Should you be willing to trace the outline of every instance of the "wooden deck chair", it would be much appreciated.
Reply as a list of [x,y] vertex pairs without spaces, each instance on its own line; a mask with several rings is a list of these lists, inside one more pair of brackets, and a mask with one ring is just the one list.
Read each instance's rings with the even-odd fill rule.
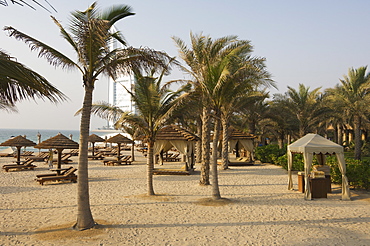
[[[47,174],[40,174],[35,176],[38,178],[43,177],[54,176],[58,176],[58,174],[56,173],[49,173]],[[68,168],[60,173],[60,175],[63,175],[71,169],[73,168],[72,166]]]
[[7,172],[12,169],[21,170],[34,170],[35,166],[36,167],[38,166],[33,165],[34,160],[27,160],[21,164],[18,165],[16,164],[3,165],[3,167],[2,168]]
[[77,181],[77,175],[73,174],[78,170],[75,168],[70,168],[72,169],[68,169],[65,173],[60,175],[46,176],[36,178],[36,181],[40,183],[42,185],[45,183],[43,182],[52,181],[65,181],[63,180],[74,182],[72,183],[76,183]]

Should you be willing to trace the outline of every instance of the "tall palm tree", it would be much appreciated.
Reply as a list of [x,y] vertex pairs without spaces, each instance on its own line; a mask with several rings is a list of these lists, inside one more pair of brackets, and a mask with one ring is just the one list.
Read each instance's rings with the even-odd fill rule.
[[137,80],[133,91],[126,90],[130,93],[135,104],[138,112],[136,115],[130,113],[124,114],[121,117],[120,122],[128,123],[137,126],[143,134],[148,145],[147,174],[147,181],[148,195],[155,195],[153,184],[154,154],[154,145],[157,133],[161,129],[165,126],[170,119],[171,115],[179,104],[189,95],[184,92],[189,90],[189,86],[185,85],[174,91],[169,90],[169,86],[173,83],[171,81],[167,83],[162,84],[162,80],[164,75],[164,69],[158,78],[154,77],[155,73],[154,69],[153,72],[147,76],[144,76],[137,71],[135,73]]
[[55,103],[66,99],[66,96],[51,84],[42,76],[19,62],[4,51],[0,49],[0,109],[3,109],[11,111],[16,111],[15,103],[25,99],[34,99],[38,98],[43,99],[47,99]]
[[348,75],[344,75],[342,80],[340,78],[340,84],[333,89],[329,91],[332,100],[335,100],[342,104],[343,113],[351,117],[353,122],[355,139],[355,159],[361,159],[361,125],[363,120],[366,119],[370,111],[368,106],[370,102],[370,73],[366,73],[367,67],[368,66],[364,66],[357,69],[349,68]]
[[207,184],[208,179],[205,179],[207,174],[209,164],[210,122],[210,112],[213,112],[214,126],[213,146],[212,155],[212,196],[215,200],[221,198],[219,191],[218,184],[217,161],[218,153],[217,149],[222,107],[226,100],[231,100],[226,98],[226,91],[230,88],[230,84],[233,82],[232,78],[238,74],[249,57],[252,47],[249,41],[240,40],[235,36],[228,36],[213,40],[208,36],[190,34],[191,42],[191,48],[188,48],[182,40],[176,37],[173,38],[179,50],[180,56],[186,63],[188,67],[183,67],[184,71],[191,75],[193,79],[195,87],[199,87],[202,92],[203,112],[203,137],[202,141],[203,147],[203,154],[202,173],[200,183]]
[[288,91],[283,95],[279,94],[275,94],[274,100],[278,101],[281,105],[285,104],[285,108],[293,115],[296,117],[299,123],[299,137],[302,137],[310,131],[312,131],[312,127],[316,126],[321,120],[321,116],[326,113],[331,109],[325,105],[324,100],[320,91],[321,87],[316,88],[310,91],[310,87],[306,87],[304,84],[299,84],[298,90],[288,86]]
[[79,165],[78,170],[79,177],[77,203],[78,201],[77,221],[74,227],[79,230],[91,228],[95,225],[90,206],[88,179],[88,139],[90,127],[90,121],[92,100],[95,83],[100,75],[107,75],[115,79],[118,73],[125,73],[133,68],[142,67],[153,66],[157,64],[163,65],[162,62],[166,56],[165,54],[148,49],[128,47],[120,48],[109,50],[109,45],[114,39],[125,45],[126,44],[120,32],[110,32],[112,26],[118,21],[126,17],[134,15],[130,7],[126,5],[117,5],[110,8],[104,12],[99,12],[95,2],[85,11],[75,11],[71,13],[71,19],[69,27],[70,33],[53,16],[52,18],[58,27],[63,38],[70,44],[77,56],[77,61],[74,61],[62,53],[48,45],[11,27],[5,27],[4,29],[9,32],[10,36],[23,41],[30,46],[31,50],[37,50],[40,56],[46,58],[51,65],[65,69],[76,69],[81,72],[85,92],[82,109],[80,129]]

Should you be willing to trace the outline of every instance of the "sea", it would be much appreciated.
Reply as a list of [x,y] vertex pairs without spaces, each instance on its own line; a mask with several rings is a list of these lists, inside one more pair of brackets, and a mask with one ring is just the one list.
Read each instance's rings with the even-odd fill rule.
[[[37,144],[39,143],[38,137],[40,134],[41,142],[55,136],[60,133],[73,140],[74,141],[79,142],[79,130],[56,130],[34,129],[0,129],[0,143],[4,142],[10,138],[15,137],[21,135],[34,142]],[[108,137],[108,138],[112,136],[122,132],[115,130],[92,130],[89,134],[95,134],[103,138]],[[39,150],[32,147],[26,147],[26,149],[30,151],[34,151]],[[4,150],[10,147],[4,146],[0,146],[0,150]]]

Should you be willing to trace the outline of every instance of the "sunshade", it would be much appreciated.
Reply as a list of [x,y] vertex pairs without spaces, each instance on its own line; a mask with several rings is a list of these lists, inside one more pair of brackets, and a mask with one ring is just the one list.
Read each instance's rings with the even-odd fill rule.
[[9,146],[16,147],[17,149],[17,160],[16,162],[18,166],[20,163],[20,156],[21,148],[25,146],[34,146],[37,144],[32,141],[20,135],[19,136],[11,138],[4,142],[0,144],[0,146]]
[[108,142],[113,143],[117,143],[118,147],[118,153],[117,157],[118,161],[120,159],[120,155],[121,145],[123,143],[132,143],[132,139],[131,141],[130,139],[126,137],[121,134],[118,134],[106,140]]
[[40,143],[33,147],[43,149],[48,149],[55,148],[58,152],[58,160],[57,164],[59,170],[61,167],[61,159],[62,151],[65,149],[77,149],[79,148],[79,144],[63,135],[64,134],[59,133],[59,134]]
[[94,146],[95,142],[104,142],[105,140],[99,136],[95,134],[91,134],[88,139],[89,140],[87,141],[92,143],[92,154],[94,157]]

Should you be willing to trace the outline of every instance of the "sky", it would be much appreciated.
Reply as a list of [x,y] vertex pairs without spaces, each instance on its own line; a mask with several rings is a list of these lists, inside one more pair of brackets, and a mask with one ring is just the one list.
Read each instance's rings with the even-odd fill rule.
[[[130,5],[136,15],[122,19],[116,25],[131,46],[136,47],[144,46],[166,52],[172,56],[178,56],[178,51],[172,39],[173,36],[179,37],[189,45],[189,33],[208,35],[214,39],[230,35],[237,35],[239,39],[250,40],[254,48],[253,55],[266,58],[267,68],[279,90],[270,89],[271,94],[285,92],[288,86],[295,88],[301,83],[313,89],[318,87],[327,88],[334,87],[344,75],[348,73],[348,69],[366,66],[370,63],[370,16],[367,12],[370,8],[370,0],[314,0],[310,1],[296,0],[192,0],[183,1],[175,0],[129,0],[125,1],[107,0],[100,0],[97,5],[103,10],[113,5],[122,4]],[[69,97],[69,101],[56,104],[40,100],[17,103],[18,113],[0,112],[0,128],[27,129],[45,129],[78,130],[80,125],[80,117],[73,114],[81,108],[84,94],[81,75],[78,71],[67,71],[50,66],[45,59],[38,57],[36,52],[31,52],[27,45],[8,36],[6,32],[0,30],[0,49],[7,51],[19,61],[42,75]],[[50,13],[35,5],[36,11],[29,8],[11,4],[7,7],[0,5],[0,27],[11,26],[53,47],[74,59],[74,53],[60,35],[59,30],[49,16],[52,15],[61,22],[64,27],[68,27],[70,12],[77,10],[85,10],[94,2],[85,0],[74,1],[68,0],[64,1],[48,0],[58,12]],[[96,84],[93,101],[108,101],[108,78],[101,77]],[[105,120],[92,116],[91,123],[91,130],[107,125]],[[168,79],[180,79],[186,76],[175,69]],[[38,1],[46,6],[44,0]]]

